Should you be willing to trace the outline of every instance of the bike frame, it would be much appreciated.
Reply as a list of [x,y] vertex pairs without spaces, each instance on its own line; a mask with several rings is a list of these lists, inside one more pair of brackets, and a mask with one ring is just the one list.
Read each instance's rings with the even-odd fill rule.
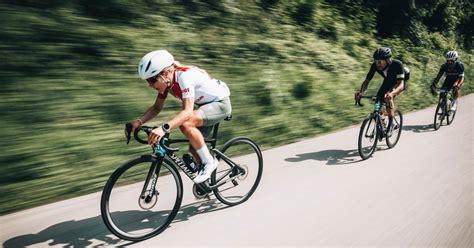
[[[370,113],[368,117],[375,120],[376,127],[377,129],[377,133],[378,137],[375,138],[383,138],[383,135],[384,129],[382,125],[381,116],[382,107],[386,105],[385,102],[380,102],[382,101],[375,100],[374,107],[374,111],[371,113]],[[362,97],[365,98],[369,98],[374,100],[374,97]],[[362,106],[363,105],[359,103],[359,105],[360,105]],[[367,138],[367,133],[365,135]]]
[[448,90],[444,90],[440,89],[439,94],[439,99],[438,103],[443,103],[443,111],[444,115],[447,115],[447,102],[448,96],[452,90],[453,89]]
[[[169,133],[167,133],[159,144],[155,144],[152,146],[153,150],[153,155],[156,159],[151,166],[141,193],[141,197],[144,198],[148,188],[150,180],[155,172],[158,176],[161,169],[161,166],[166,156],[192,180],[193,180],[195,176],[186,166],[184,161],[182,161],[175,153],[180,149],[168,147],[172,144],[183,143],[189,143],[189,139],[169,139]],[[219,158],[223,160],[234,168],[241,169],[239,166],[223,153],[216,149],[218,129],[219,127],[219,122],[213,126],[213,133],[211,139],[205,139],[205,143],[212,145],[210,150]],[[228,171],[211,185],[206,182],[198,184],[202,189],[209,192],[215,188],[219,187],[238,176],[232,177],[225,181],[222,181],[225,177],[234,171],[234,169]],[[156,185],[156,178],[151,183],[151,188],[154,189]]]

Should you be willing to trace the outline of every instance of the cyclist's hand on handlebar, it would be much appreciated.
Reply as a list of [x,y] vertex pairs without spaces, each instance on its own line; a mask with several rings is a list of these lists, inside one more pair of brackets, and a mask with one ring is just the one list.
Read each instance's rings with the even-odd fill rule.
[[133,134],[137,128],[139,128],[141,125],[140,121],[136,120],[130,123],[131,125],[131,129],[129,134],[129,131],[128,133],[127,126],[125,127],[124,132],[126,138],[127,138],[128,140],[129,136],[133,135]]
[[166,134],[163,128],[159,127],[158,128],[154,128],[151,132],[148,137],[148,143],[149,145],[157,143],[159,143],[162,137]]
[[436,95],[436,88],[434,84],[433,83],[430,87],[430,90],[432,95]]
[[354,98],[356,103],[357,106],[357,103],[360,103],[360,101],[362,94],[360,91],[357,91],[355,94]]

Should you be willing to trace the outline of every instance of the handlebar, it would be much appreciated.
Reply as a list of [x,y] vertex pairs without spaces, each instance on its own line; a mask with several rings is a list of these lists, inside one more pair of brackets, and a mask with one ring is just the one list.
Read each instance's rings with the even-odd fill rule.
[[358,106],[362,107],[365,106],[361,103],[361,99],[363,98],[370,99],[373,101],[376,101],[377,99],[377,97],[375,96],[361,96],[359,100],[355,100],[355,105]]
[[[442,88],[443,87],[430,86],[430,90],[432,95],[435,96],[438,94],[436,93],[442,94],[447,93],[450,91]],[[458,86],[453,86],[452,89],[456,88]]]
[[[148,136],[156,126],[152,127],[148,126],[142,126],[140,127],[135,129],[133,136],[136,141],[142,144],[148,144],[148,141],[143,139],[138,135],[140,131],[146,132],[147,136]],[[161,139],[159,143],[159,145],[163,148],[168,152],[175,152],[179,151],[179,148],[173,148],[169,147],[170,140],[169,137],[170,133],[166,133]],[[130,123],[126,123],[127,135],[127,143],[128,145],[131,137],[132,124]],[[152,145],[155,146],[156,144]]]

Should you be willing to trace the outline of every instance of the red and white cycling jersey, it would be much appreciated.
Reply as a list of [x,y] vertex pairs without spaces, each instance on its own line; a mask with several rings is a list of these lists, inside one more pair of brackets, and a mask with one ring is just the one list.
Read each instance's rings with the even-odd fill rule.
[[[169,92],[180,100],[187,98],[194,98],[194,104],[201,105],[211,102],[219,101],[226,97],[230,96],[230,90],[224,82],[213,78],[204,70],[194,67],[181,67],[176,69],[171,88]],[[158,96],[161,98],[166,98],[168,91]]]

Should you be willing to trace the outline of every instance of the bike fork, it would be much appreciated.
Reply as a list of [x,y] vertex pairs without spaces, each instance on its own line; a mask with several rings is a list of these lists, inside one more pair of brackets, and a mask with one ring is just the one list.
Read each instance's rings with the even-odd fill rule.
[[[140,196],[143,200],[146,196],[147,198],[146,194],[148,187],[150,183],[150,179],[154,178],[153,179],[152,181],[151,179],[150,192],[152,197],[154,195],[156,190],[155,189],[159,173],[160,173],[162,163],[164,159],[164,157],[162,156],[158,156],[156,160],[152,163],[148,172],[146,180],[142,189],[141,195]],[[154,176],[152,175],[156,174],[156,177],[152,177]]]

